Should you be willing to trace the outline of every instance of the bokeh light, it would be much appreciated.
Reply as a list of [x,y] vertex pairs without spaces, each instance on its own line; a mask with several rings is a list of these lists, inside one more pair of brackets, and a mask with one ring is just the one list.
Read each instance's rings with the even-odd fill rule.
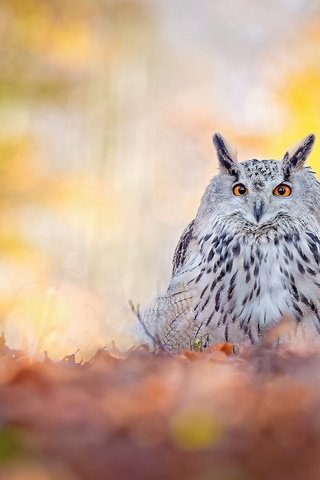
[[[238,147],[240,158],[281,158],[286,149],[310,132],[320,133],[320,62],[320,4],[318,0],[221,1],[101,0],[94,2],[83,0],[2,0],[0,7],[0,166],[1,180],[0,203],[0,258],[1,324],[10,347],[26,349],[31,355],[42,357],[45,349],[54,359],[73,352],[85,357],[113,341],[122,349],[132,344],[131,325],[134,319],[128,303],[144,304],[165,287],[170,274],[172,253],[183,227],[194,217],[202,191],[217,168],[210,138],[214,131],[221,131]],[[312,167],[320,172],[320,145],[319,141],[310,160]]]

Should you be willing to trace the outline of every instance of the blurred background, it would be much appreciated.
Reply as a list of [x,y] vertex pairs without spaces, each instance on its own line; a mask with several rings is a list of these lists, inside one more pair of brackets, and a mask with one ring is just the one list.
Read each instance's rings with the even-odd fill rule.
[[[310,132],[320,134],[320,2],[316,0],[265,0],[258,2],[246,0],[63,0],[2,0],[0,4],[0,282],[0,326],[10,346],[41,357],[46,350],[53,359],[74,353],[81,357],[91,356],[100,346],[116,344],[120,348],[128,348],[132,343],[130,328],[135,319],[127,302],[143,305],[165,287],[170,276],[172,254],[183,228],[195,215],[201,195],[210,178],[216,171],[216,161],[211,142],[212,133],[221,130],[238,148],[240,158],[281,158],[287,148]],[[311,165],[320,172],[320,144],[319,140],[311,159]]]

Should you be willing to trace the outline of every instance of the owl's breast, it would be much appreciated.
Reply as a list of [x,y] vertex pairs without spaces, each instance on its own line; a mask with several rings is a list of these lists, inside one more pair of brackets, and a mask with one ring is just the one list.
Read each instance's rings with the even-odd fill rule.
[[312,322],[317,330],[320,326],[320,318],[318,312],[320,301],[320,241],[316,234],[295,234],[289,235],[276,235],[257,240],[240,235],[231,237],[227,235],[223,240],[219,239],[216,248],[201,248],[206,260],[198,276],[191,284],[197,292],[194,308],[195,320],[198,330],[198,335],[203,335],[206,331],[218,341],[224,340],[236,342],[247,336],[254,342],[268,329],[279,322],[282,317],[288,314],[296,319],[297,323],[302,323],[307,315],[312,317]]

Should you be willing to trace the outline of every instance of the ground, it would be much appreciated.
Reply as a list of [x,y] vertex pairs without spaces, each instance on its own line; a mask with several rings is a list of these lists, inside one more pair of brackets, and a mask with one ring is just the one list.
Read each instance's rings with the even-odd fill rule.
[[163,352],[155,354],[142,347],[124,353],[101,351],[89,362],[76,364],[73,355],[56,364],[47,358],[43,362],[33,363],[21,354],[2,346],[0,354],[0,479],[13,480],[64,480],[135,479],[246,480],[317,480],[320,476],[320,351],[262,344],[235,355],[229,345],[213,347],[209,352],[195,352],[172,356]]

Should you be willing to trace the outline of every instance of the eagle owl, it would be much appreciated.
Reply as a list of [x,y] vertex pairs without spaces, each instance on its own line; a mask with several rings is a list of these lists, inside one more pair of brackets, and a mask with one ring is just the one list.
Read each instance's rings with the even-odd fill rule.
[[240,163],[224,138],[219,134],[215,134],[213,140],[217,153],[220,171],[213,178],[206,189],[196,216],[184,231],[174,253],[172,277],[166,292],[155,299],[153,303],[142,312],[140,322],[146,340],[161,344],[166,350],[174,352],[199,347],[203,349],[217,342],[256,343],[286,315],[294,319],[295,331],[308,332],[313,338],[320,333],[320,185],[311,169],[304,164],[312,148],[315,139],[314,135],[309,135],[293,149],[285,154],[281,161],[251,159]]

